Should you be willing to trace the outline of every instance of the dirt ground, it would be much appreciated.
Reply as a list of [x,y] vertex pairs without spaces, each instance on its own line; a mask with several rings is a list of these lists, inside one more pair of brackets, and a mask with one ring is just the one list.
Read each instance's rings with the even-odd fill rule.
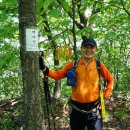
[[[116,96],[115,97],[113,96],[109,102],[106,107],[107,117],[104,121],[103,124],[103,130],[130,130],[130,95],[127,95],[127,93],[125,93],[118,97],[115,93]],[[22,130],[19,128],[22,128],[23,124],[22,120],[20,115],[22,115],[22,104],[21,99],[14,99],[16,100],[7,101],[1,104],[0,105],[0,130]],[[51,111],[54,114],[50,115],[50,126],[52,129],[50,130],[70,130],[69,125],[69,107],[67,103],[67,100],[62,97],[61,99],[57,100],[52,99]],[[46,130],[48,130],[47,120],[46,111],[44,114],[45,120],[45,124]],[[18,102],[15,106],[11,106],[12,103],[15,103]],[[7,127],[6,129],[4,128]],[[45,112],[45,109],[44,110]]]

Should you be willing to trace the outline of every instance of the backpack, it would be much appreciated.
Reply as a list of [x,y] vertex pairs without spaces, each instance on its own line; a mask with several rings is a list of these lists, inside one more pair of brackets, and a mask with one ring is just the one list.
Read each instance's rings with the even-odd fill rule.
[[[67,79],[67,85],[70,86],[76,86],[76,72],[75,71],[78,64],[78,60],[75,60],[73,67],[68,71],[66,75]],[[100,61],[98,60],[96,60],[96,64],[99,76],[100,78]]]

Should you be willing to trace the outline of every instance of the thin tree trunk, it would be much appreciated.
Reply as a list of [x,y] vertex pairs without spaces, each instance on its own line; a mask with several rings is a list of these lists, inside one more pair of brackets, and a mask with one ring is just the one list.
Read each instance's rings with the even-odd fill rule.
[[[50,35],[47,35],[48,39],[48,40],[53,42],[54,52],[53,51],[53,56],[56,57],[56,49],[57,45],[55,41],[53,39],[52,33],[50,27],[50,26],[47,19],[46,13],[42,14],[42,15],[45,19],[44,18],[44,22],[46,26],[44,26],[45,31]],[[57,99],[60,97],[61,93],[61,80],[57,81],[55,81],[55,85],[54,90],[53,97]],[[54,58],[54,66],[58,66],[59,64],[59,60],[58,60]]]

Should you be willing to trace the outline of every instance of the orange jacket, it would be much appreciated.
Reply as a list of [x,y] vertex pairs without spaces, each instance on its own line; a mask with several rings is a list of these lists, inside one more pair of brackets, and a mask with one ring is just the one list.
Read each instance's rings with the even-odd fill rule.
[[[76,68],[76,70],[77,78],[76,76],[77,85],[76,87],[72,87],[72,92],[71,96],[72,100],[82,103],[88,103],[97,100],[99,97],[99,92],[100,88],[99,87],[99,77],[97,68],[96,64],[96,60],[94,60],[94,59],[89,62],[87,66],[86,66],[81,58],[80,60],[79,58],[78,64]],[[101,75],[106,81],[106,88],[104,92],[104,97],[108,99],[109,98],[113,88],[114,80],[113,76],[111,74],[103,63],[101,61],[100,66],[101,71]],[[49,70],[49,77],[50,77],[56,80],[59,80],[66,77],[66,72],[70,69],[71,69],[74,63],[73,61],[65,66],[60,70],[56,71],[52,70]]]

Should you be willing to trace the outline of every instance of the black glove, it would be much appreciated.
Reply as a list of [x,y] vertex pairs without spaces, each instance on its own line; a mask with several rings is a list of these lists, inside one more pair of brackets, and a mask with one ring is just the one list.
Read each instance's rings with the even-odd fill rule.
[[44,65],[43,60],[41,56],[39,56],[39,66],[40,70],[42,70],[44,74],[48,74],[49,70],[49,68]]
[[41,56],[39,56],[39,66],[40,70],[44,70],[46,67],[43,62],[43,60]]

